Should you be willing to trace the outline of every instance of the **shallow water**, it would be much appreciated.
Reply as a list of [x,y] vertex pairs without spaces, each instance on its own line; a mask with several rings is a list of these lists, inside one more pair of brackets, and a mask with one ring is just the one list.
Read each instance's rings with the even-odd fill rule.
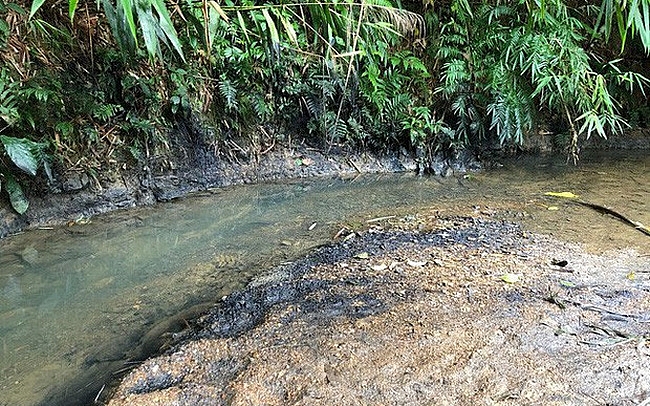
[[601,251],[631,246],[650,254],[650,238],[617,220],[563,200],[542,196],[545,191],[572,191],[585,200],[615,209],[633,220],[650,226],[650,153],[611,153],[584,157],[579,167],[567,166],[561,158],[527,158],[503,162],[504,167],[469,176],[443,179],[396,175],[367,176],[345,180],[304,180],[281,184],[234,187],[145,209],[130,210],[94,219],[88,224],[29,232],[0,241],[0,405],[88,404],[133,353],[129,352],[147,332],[160,326],[158,322],[194,305],[213,302],[245,284],[251,276],[268,267],[303,254],[315,246],[329,242],[343,225],[355,227],[374,217],[420,213],[480,213],[522,222],[528,229],[583,243],[588,250]]

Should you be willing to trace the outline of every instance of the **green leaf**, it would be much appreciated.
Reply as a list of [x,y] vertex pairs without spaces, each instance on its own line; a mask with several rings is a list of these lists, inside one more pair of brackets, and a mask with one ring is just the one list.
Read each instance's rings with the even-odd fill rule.
[[71,22],[74,20],[74,15],[78,4],[78,0],[69,0],[69,15]]
[[21,187],[12,175],[8,173],[4,173],[4,176],[6,184],[6,188],[10,198],[10,202],[15,211],[22,215],[26,212],[29,206],[29,203],[24,194]]
[[133,12],[133,8],[131,0],[120,0],[120,4],[125,17],[126,17],[127,23],[133,39],[137,45],[137,31]]
[[35,175],[38,167],[38,160],[31,151],[38,145],[32,141],[23,138],[19,139],[14,137],[4,136],[0,136],[0,141],[3,145],[7,153],[15,165],[19,167],[22,170],[32,175]]
[[296,47],[300,46],[298,42],[298,36],[293,26],[290,21],[287,20],[285,16],[284,16],[280,13],[276,13],[282,24],[289,39],[294,43]]
[[29,17],[31,19],[44,3],[46,1],[44,0],[34,0],[32,3],[32,4]]
[[280,41],[279,38],[279,34],[275,24],[266,8],[261,10],[264,17],[266,21],[273,47],[277,52],[279,49],[279,45]]
[[163,0],[152,0],[152,5],[156,10],[158,14],[160,21],[160,27],[167,37],[172,44],[172,45],[183,61],[185,60],[181,45],[177,34],[172,22],[168,11]]
[[144,38],[145,46],[149,55],[152,59],[160,55],[160,49],[157,32],[157,23],[152,13],[151,7],[140,5],[137,8],[138,19],[142,30],[142,35]]

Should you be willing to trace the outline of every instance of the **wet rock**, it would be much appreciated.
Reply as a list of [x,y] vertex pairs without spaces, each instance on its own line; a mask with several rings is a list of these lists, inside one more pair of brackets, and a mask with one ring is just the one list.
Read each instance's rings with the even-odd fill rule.
[[154,362],[152,363],[147,363],[142,367],[143,377],[136,380],[135,384],[131,386],[128,390],[129,393],[137,394],[146,393],[158,390],[163,390],[181,382],[185,374],[183,373],[174,373],[166,369],[162,368],[160,364]]
[[84,173],[73,172],[66,175],[64,180],[61,183],[61,187],[64,192],[68,192],[81,190],[89,185],[90,181],[89,177]]

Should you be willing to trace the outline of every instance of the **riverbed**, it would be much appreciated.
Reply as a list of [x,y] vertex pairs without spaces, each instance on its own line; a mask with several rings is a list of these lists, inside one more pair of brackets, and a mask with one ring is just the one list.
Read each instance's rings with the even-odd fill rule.
[[[242,289],[252,277],[273,267],[297,260],[317,247],[371,226],[374,222],[423,213],[440,216],[469,215],[492,216],[523,225],[526,230],[581,244],[586,252],[599,253],[631,248],[642,255],[650,252],[649,238],[615,219],[563,200],[543,196],[548,191],[571,191],[587,201],[610,207],[641,223],[650,225],[650,159],[645,153],[585,154],[579,167],[568,166],[559,158],[530,158],[502,162],[502,166],[481,173],[456,175],[448,178],[421,178],[410,174],[361,176],[342,179],[312,179],[282,183],[225,188],[150,208],[130,210],[106,216],[72,222],[68,226],[30,232],[1,241],[0,288],[0,334],[3,358],[0,362],[0,404],[88,404],[122,371],[165,347],[164,335],[175,333],[222,298]],[[154,331],[156,340],[142,340]]]

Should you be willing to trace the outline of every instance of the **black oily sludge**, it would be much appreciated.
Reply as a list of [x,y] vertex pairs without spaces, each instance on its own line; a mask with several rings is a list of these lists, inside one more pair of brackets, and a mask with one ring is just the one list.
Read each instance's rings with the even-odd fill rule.
[[[429,246],[442,247],[452,245],[463,245],[470,249],[479,248],[494,252],[520,252],[525,235],[519,226],[509,222],[485,220],[468,217],[456,217],[449,227],[428,232],[406,231],[396,231],[366,232],[354,239],[322,247],[301,260],[274,268],[269,274],[278,275],[267,282],[259,284],[253,282],[245,289],[227,296],[201,320],[202,329],[196,335],[201,338],[219,338],[236,337],[256,327],[272,307],[281,304],[292,303],[301,305],[294,316],[309,314],[311,318],[364,317],[384,311],[390,304],[377,299],[371,293],[375,285],[385,286],[386,282],[399,284],[400,275],[385,276],[380,280],[362,275],[344,280],[324,280],[310,276],[310,272],[316,265],[339,263],[354,259],[355,255],[364,252],[371,256],[378,256],[408,246]],[[356,295],[339,295],[339,285],[351,284],[363,287],[365,291]],[[352,303],[363,303],[363,306],[352,306]]]

